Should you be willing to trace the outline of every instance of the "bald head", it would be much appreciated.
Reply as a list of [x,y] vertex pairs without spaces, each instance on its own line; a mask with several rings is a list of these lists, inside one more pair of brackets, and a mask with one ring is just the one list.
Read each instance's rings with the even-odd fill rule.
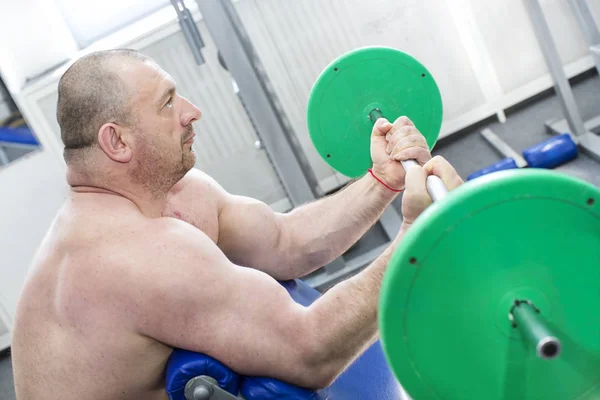
[[132,91],[119,73],[124,65],[143,62],[153,62],[151,58],[134,50],[124,49],[117,49],[92,53],[83,57],[75,62],[64,74],[59,81],[58,94],[57,117],[61,130],[61,137],[65,147],[64,154],[67,163],[79,158],[86,150],[91,148],[97,144],[98,131],[103,124],[111,122],[126,126],[135,125],[135,119],[130,102]]

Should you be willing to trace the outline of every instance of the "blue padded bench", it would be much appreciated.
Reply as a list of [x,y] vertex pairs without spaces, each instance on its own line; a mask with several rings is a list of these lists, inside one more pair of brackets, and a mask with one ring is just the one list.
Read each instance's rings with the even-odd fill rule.
[[[295,400],[344,400],[361,399],[384,400],[405,400],[409,398],[389,368],[379,341],[377,341],[350,366],[330,387],[317,391],[307,390],[269,377],[252,377],[240,376],[218,361],[206,355],[179,349],[175,350],[168,361],[166,375],[166,389],[170,400],[186,400],[185,393],[186,385],[208,377],[213,379],[213,384],[232,395],[214,393],[210,393],[211,389],[205,390],[203,384],[194,398],[188,390],[188,400],[199,400],[237,398],[243,398],[247,400],[268,400],[272,399]],[[319,292],[300,280],[280,282],[297,303],[308,306],[320,296]]]
[[3,147],[27,148],[29,149],[39,147],[40,144],[34,135],[27,127],[0,127],[0,165],[7,164],[9,160],[4,151]]

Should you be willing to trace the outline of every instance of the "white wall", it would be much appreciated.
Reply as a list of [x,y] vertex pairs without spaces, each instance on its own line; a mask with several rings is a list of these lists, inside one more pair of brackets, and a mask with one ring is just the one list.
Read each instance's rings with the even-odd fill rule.
[[[332,60],[348,51],[364,46],[377,45],[389,46],[410,53],[428,68],[438,84],[442,97],[444,114],[440,138],[447,136],[490,116],[504,117],[504,110],[551,87],[552,81],[523,0],[300,0],[296,1],[264,0],[242,0],[236,7],[291,124],[322,187],[331,189],[322,183],[335,178],[339,178],[317,153],[309,136],[306,115],[309,94],[320,73]],[[593,63],[585,42],[568,3],[562,0],[540,0],[568,76],[572,77],[592,67]],[[591,1],[594,14],[599,15],[600,1]]]
[[79,50],[63,18],[55,4],[54,0],[21,0],[15,1],[5,0],[0,2],[0,15],[2,19],[0,26],[0,36],[2,43],[0,47],[0,71],[8,88],[12,92],[19,91],[27,80],[34,77],[72,57]]
[[[50,151],[36,151],[15,161],[0,169],[0,313],[8,314],[9,322],[13,320],[19,295],[28,272],[32,258],[56,214],[66,195],[67,191],[64,168]],[[2,337],[0,337],[0,350],[2,345]]]
[[[4,329],[12,324],[18,298],[33,255],[47,230],[66,192],[62,165],[55,155],[46,149],[34,152],[0,168],[0,350],[9,345],[11,339]],[[10,1],[0,1],[0,15],[2,19],[0,26],[0,74],[9,91],[15,93],[21,90],[27,80],[32,79],[72,56],[77,49],[65,25],[52,0],[30,0]],[[6,92],[0,91],[0,121],[5,120],[11,113]]]

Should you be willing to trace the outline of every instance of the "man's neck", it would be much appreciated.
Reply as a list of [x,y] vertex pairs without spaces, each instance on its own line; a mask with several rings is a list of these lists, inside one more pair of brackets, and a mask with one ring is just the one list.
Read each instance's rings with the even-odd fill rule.
[[74,193],[83,194],[105,194],[118,196],[130,201],[132,203],[140,210],[140,212],[150,218],[156,218],[161,217],[166,203],[166,193],[163,195],[150,195],[147,193],[144,195],[138,195],[135,191],[130,189],[126,190],[112,189],[102,187],[87,185],[71,185],[71,189]]
[[157,188],[153,190],[146,185],[138,183],[134,183],[124,177],[125,174],[106,174],[104,178],[94,177],[73,167],[67,167],[67,182],[74,193],[112,194],[130,201],[146,216],[152,218],[156,218],[161,217],[166,204],[168,191]]
[[142,185],[135,184],[130,182],[115,181],[114,179],[107,179],[106,182],[96,181],[81,173],[72,168],[68,168],[67,173],[67,181],[74,193],[110,194],[121,197],[131,202],[145,215],[151,218],[157,218],[161,216],[165,206],[167,197],[167,193],[155,192],[150,190]]

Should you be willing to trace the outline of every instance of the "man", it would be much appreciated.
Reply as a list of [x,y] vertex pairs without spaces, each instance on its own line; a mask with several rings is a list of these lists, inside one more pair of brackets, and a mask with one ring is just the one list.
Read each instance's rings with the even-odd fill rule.
[[[68,170],[67,179],[72,189],[40,248],[18,306],[12,344],[15,385],[18,399],[113,399],[167,399],[164,387],[164,367],[174,347],[205,353],[217,359],[241,374],[269,376],[312,389],[327,386],[377,338],[376,315],[380,284],[389,258],[408,227],[430,202],[425,190],[425,175],[435,173],[452,189],[462,182],[448,163],[438,157],[431,159],[425,140],[406,117],[393,123],[377,120],[372,137],[373,172],[335,195],[301,207],[286,215],[276,213],[257,201],[227,194],[213,179],[193,169],[195,161],[192,124],[202,116],[198,108],[177,94],[173,79],[148,58],[134,51],[120,50],[95,53],[78,60],[60,79],[58,113]],[[299,277],[337,257],[363,234],[404,186],[405,173],[397,159],[416,158],[424,166],[409,170],[403,202],[404,225],[389,248],[361,273],[333,287],[310,307],[298,306],[275,280]]]

